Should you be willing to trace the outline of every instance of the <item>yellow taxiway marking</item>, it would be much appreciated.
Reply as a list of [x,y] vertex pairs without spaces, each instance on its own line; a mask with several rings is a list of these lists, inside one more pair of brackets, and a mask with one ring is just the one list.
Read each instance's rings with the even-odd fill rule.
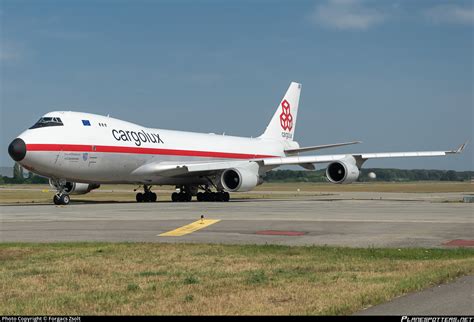
[[157,235],[162,237],[164,236],[169,237],[171,236],[176,237],[181,236],[192,233],[201,229],[207,227],[220,221],[221,220],[207,219],[202,219],[187,225],[181,227],[174,230]]

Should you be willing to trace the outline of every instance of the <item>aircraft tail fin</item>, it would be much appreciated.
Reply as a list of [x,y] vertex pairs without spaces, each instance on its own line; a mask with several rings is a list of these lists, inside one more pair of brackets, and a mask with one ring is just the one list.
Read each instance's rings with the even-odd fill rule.
[[283,99],[280,102],[275,113],[272,118],[265,131],[259,138],[293,141],[296,124],[299,101],[301,89],[301,84],[292,81]]

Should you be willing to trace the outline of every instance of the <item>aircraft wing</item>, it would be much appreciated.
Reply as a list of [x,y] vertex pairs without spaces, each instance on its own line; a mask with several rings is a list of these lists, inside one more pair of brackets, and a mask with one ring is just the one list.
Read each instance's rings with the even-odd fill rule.
[[133,172],[134,175],[156,175],[170,177],[192,175],[210,175],[226,169],[247,165],[251,160],[239,160],[237,161],[220,161],[198,162],[184,162],[180,163],[164,162],[153,162],[140,167]]
[[235,161],[229,160],[202,162],[154,162],[146,164],[136,169],[132,174],[145,176],[156,175],[168,177],[188,176],[211,175],[230,168],[244,167],[250,163],[255,162],[262,166],[275,167],[286,165],[299,165],[314,171],[314,163],[329,163],[335,161],[339,161],[351,156],[355,159],[359,168],[367,159],[390,158],[413,157],[424,157],[445,156],[451,154],[458,154],[462,152],[466,143],[456,149],[447,151],[429,151],[407,152],[371,153],[344,154],[311,156],[295,156],[240,160]]
[[298,156],[282,157],[261,159],[260,161],[263,165],[268,166],[295,165],[321,163],[327,163],[344,159],[352,155],[360,165],[368,159],[389,158],[424,157],[445,156],[451,154],[458,154],[463,151],[467,143],[466,142],[454,150],[444,151],[428,151],[406,152],[371,153],[342,154],[334,155],[308,156]]

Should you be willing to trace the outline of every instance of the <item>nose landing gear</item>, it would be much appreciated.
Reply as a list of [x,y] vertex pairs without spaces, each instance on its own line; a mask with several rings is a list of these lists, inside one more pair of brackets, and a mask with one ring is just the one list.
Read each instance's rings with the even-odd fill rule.
[[157,194],[151,191],[151,186],[147,185],[145,185],[143,186],[144,190],[144,193],[137,193],[136,196],[136,201],[139,202],[156,202],[157,198]]
[[51,179],[50,183],[52,187],[56,188],[57,192],[53,197],[53,201],[55,205],[68,205],[70,202],[70,198],[68,192],[69,192],[71,187],[70,187],[66,181],[61,179],[59,180],[53,180]]
[[68,205],[70,201],[70,198],[68,194],[62,194],[58,193],[54,195],[53,200],[53,201],[55,205]]

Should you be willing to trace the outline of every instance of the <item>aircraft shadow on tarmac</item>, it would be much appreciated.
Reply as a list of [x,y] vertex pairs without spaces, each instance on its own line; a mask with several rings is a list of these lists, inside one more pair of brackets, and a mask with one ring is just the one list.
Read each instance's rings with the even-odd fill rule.
[[[299,199],[297,200],[308,202],[320,202],[355,201],[353,200],[362,201],[385,202],[424,202],[423,200],[401,199],[358,199],[350,199],[352,198],[344,199],[327,198],[323,199]],[[67,206],[80,205],[96,205],[119,204],[139,204],[133,200],[87,200],[75,199],[70,201],[72,202]],[[285,199],[231,199],[229,203],[258,203],[279,202],[286,201],[295,201],[295,199]],[[18,203],[10,204],[0,204],[1,207],[26,206],[56,206],[51,203]],[[158,200],[152,203],[146,202],[140,204],[163,204],[173,203],[186,205],[190,202],[174,202],[170,200]],[[226,204],[225,202],[207,201],[200,201],[194,200],[190,203],[209,204]],[[57,206],[60,207],[68,207],[66,206]]]
[[[72,199],[68,206],[75,205],[81,205],[94,204],[98,205],[105,204],[139,204],[135,201],[131,200],[120,200],[122,201],[114,200],[90,200]],[[263,203],[267,202],[284,201],[291,201],[295,199],[233,199],[228,202],[233,203],[237,202],[242,203],[256,202]],[[152,203],[139,203],[142,204],[156,204],[167,203],[186,204],[192,203],[207,204],[226,204],[222,202],[215,202],[211,201],[207,202],[203,201],[199,202],[194,200],[190,202],[174,202],[170,200],[159,200]],[[20,203],[8,204],[0,204],[0,206],[4,207],[19,206],[56,206],[51,203]],[[320,200],[306,200],[309,201],[322,201]]]

